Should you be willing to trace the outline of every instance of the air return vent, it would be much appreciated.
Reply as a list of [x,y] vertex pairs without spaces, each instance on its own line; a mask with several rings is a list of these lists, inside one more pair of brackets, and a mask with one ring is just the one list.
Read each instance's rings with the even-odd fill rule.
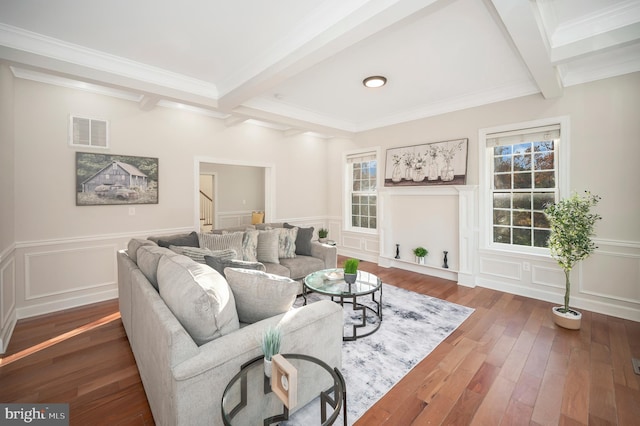
[[70,116],[69,131],[69,139],[70,145],[84,147],[107,148],[109,144],[108,135],[108,122],[104,120],[77,116]]

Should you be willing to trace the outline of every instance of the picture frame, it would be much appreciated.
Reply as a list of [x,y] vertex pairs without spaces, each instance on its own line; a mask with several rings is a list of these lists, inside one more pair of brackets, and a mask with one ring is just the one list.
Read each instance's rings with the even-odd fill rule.
[[271,386],[272,390],[289,410],[292,410],[297,404],[297,369],[285,358],[280,354],[275,354],[272,358],[272,367]]
[[76,206],[83,206],[137,204],[158,204],[159,200],[158,180],[159,172],[159,162],[158,158],[83,152],[76,152]]
[[407,187],[441,185],[466,185],[468,145],[468,138],[459,139],[387,149],[386,157],[384,187]]

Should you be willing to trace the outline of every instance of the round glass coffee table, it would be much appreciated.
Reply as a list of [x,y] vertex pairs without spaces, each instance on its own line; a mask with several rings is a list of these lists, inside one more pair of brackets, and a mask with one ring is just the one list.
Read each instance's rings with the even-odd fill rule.
[[[240,371],[230,380],[223,393],[221,404],[222,419],[225,425],[269,425],[289,420],[289,409],[272,390],[271,381],[264,373],[264,356],[259,356],[242,365]],[[312,400],[302,409],[311,414],[314,419],[306,419],[305,424],[333,425],[342,410],[344,426],[347,426],[346,385],[339,368],[332,368],[325,362],[312,356],[301,354],[281,354],[297,371],[296,387],[298,398],[304,398],[301,402]],[[316,419],[319,413],[320,417],[318,424]],[[314,403],[316,407],[306,406]]]
[[[309,292],[316,292],[324,295],[331,296],[331,300],[340,303],[344,308],[345,300],[351,305],[354,312],[360,312],[360,321],[353,324],[353,333],[349,336],[343,334],[343,341],[350,341],[373,334],[379,329],[382,321],[382,281],[375,275],[358,269],[356,281],[352,284],[345,282],[343,269],[336,268],[317,271],[306,276],[304,280],[303,290],[304,304],[306,304]],[[371,300],[366,304],[362,303],[362,297],[371,295]],[[374,323],[368,322],[367,313],[373,314]]]

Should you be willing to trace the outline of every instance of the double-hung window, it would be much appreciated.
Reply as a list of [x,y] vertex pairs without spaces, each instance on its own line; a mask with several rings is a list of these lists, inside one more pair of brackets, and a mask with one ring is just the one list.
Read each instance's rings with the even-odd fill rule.
[[378,171],[377,152],[373,151],[347,155],[346,162],[347,189],[346,194],[347,204],[346,219],[346,228],[352,230],[358,230],[375,231],[377,228],[377,189]]
[[485,228],[490,247],[516,250],[534,250],[547,248],[550,231],[548,222],[543,212],[546,206],[558,200],[560,196],[560,184],[565,174],[560,172],[563,167],[560,151],[563,143],[560,123],[505,131],[487,133],[484,142],[486,175],[486,213],[487,223]]

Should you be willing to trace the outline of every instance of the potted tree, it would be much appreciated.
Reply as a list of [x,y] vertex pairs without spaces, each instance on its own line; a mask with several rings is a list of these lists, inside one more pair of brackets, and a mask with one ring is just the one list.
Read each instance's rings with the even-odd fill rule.
[[580,329],[581,313],[569,307],[570,291],[571,287],[570,276],[572,270],[576,263],[587,258],[597,248],[591,238],[594,234],[595,223],[602,217],[590,210],[599,202],[600,197],[587,191],[583,197],[575,194],[556,203],[547,206],[544,211],[550,225],[549,247],[551,255],[563,270],[565,274],[565,286],[564,305],[552,308],[554,321],[557,325],[569,329]]
[[263,332],[261,345],[264,356],[264,364],[265,376],[271,377],[272,371],[272,357],[280,351],[282,336],[281,328],[276,327],[269,327]]
[[328,231],[329,233],[328,229],[324,228],[320,228],[318,231],[319,242],[323,243],[327,241]]
[[349,284],[353,284],[356,280],[357,276],[357,272],[359,264],[359,259],[350,258],[345,261],[343,269],[344,269],[344,280]]
[[413,252],[416,258],[416,262],[423,265],[425,264],[425,257],[428,253],[428,250],[421,246],[414,249],[413,248]]

